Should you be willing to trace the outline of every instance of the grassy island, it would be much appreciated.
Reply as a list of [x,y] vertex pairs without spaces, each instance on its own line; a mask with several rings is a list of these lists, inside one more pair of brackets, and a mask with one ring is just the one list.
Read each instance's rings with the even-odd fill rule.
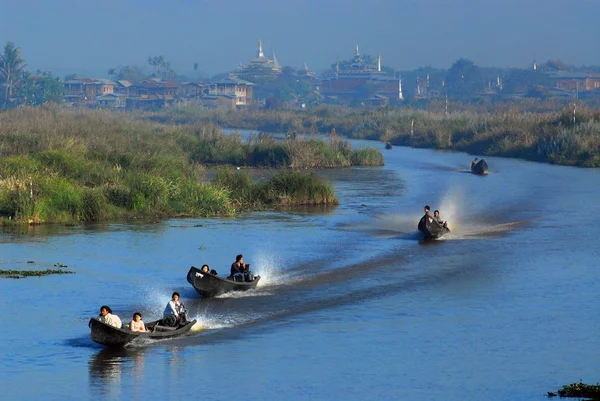
[[[353,150],[347,141],[332,134],[329,141],[315,140],[277,140],[268,134],[260,134],[244,142],[239,134],[226,135],[220,128],[208,123],[167,124],[106,111],[68,110],[50,106],[39,108],[23,108],[0,113],[0,224],[87,221],[135,217],[216,216],[230,216],[245,210],[271,210],[283,206],[306,205],[334,205],[338,203],[332,186],[313,173],[297,170],[364,165],[382,165],[383,159],[380,151],[375,149]],[[243,167],[284,168],[261,178],[252,178]],[[212,165],[216,170],[215,179],[206,179]]]
[[360,110],[328,106],[322,106],[310,111],[277,111],[267,110],[241,111],[204,110],[181,107],[158,113],[150,117],[157,120],[182,123],[201,122],[210,122],[221,126],[261,130],[271,132],[329,132],[333,129],[343,136],[388,141],[395,145],[463,151],[479,155],[515,157],[529,160],[584,167],[600,167],[600,109],[593,109],[583,104],[555,105],[537,104],[533,99],[529,104],[524,101],[500,105],[494,110],[460,111],[469,107],[453,104],[447,114],[442,106],[430,105],[430,110],[412,109],[390,109]]
[[75,272],[67,270],[54,269],[49,269],[45,270],[0,270],[0,278],[10,278],[17,279],[29,277],[38,277],[50,275],[74,274]]
[[568,385],[564,385],[562,389],[558,390],[556,393],[552,392],[548,392],[548,397],[554,397],[558,395],[560,398],[567,397],[582,399],[593,401],[600,400],[600,384],[590,385],[580,382],[578,383],[573,383]]

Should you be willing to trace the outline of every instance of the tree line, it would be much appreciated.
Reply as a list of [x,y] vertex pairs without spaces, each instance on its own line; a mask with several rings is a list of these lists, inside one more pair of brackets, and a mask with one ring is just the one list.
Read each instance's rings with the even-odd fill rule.
[[7,42],[0,57],[0,105],[4,108],[9,108],[23,105],[32,106],[37,106],[49,102],[59,103],[63,101],[65,94],[64,86],[59,78],[53,76],[51,72],[43,72],[38,70],[35,75],[26,70],[27,64],[21,54],[21,49],[12,42]]

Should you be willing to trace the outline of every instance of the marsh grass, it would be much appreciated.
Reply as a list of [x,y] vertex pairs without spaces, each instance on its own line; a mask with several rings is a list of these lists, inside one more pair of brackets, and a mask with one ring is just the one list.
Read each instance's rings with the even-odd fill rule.
[[[272,188],[267,199],[249,177],[232,173],[225,169],[219,170],[215,182],[205,182],[205,165],[248,165],[289,167],[291,159],[283,142],[265,138],[244,143],[239,135],[227,135],[214,125],[197,123],[184,126],[166,125],[147,120],[141,121],[128,116],[105,111],[69,110],[49,106],[40,108],[23,108],[0,113],[0,219],[2,225],[12,224],[16,221],[34,223],[53,222],[90,221],[141,216],[231,216],[243,209],[262,208],[272,204],[277,195]],[[322,203],[322,195],[316,190],[313,198],[304,195],[290,198],[287,202],[293,204]],[[308,155],[308,160],[315,160],[322,156]],[[313,146],[318,150],[320,146],[328,147],[324,143]],[[291,191],[286,188],[285,197]]]
[[[323,106],[309,112],[256,110],[243,112],[229,111],[197,111],[181,108],[160,112],[152,118],[180,123],[209,121],[223,126],[277,132],[295,131],[300,126],[302,131],[310,133],[329,132],[334,131],[348,137],[389,141],[395,145],[459,150],[476,154],[516,157],[530,160],[586,167],[600,167],[600,109],[594,109],[581,103],[540,102],[529,98],[486,107],[451,103],[448,113],[431,101],[430,110],[408,109],[359,110],[327,106]],[[308,165],[314,167],[321,165],[345,165],[341,155],[353,165],[377,165],[380,161],[378,156],[359,149],[350,157],[334,145],[327,150],[319,146],[317,160],[311,160],[304,149],[289,149],[290,165]],[[314,146],[307,141],[307,147]]]

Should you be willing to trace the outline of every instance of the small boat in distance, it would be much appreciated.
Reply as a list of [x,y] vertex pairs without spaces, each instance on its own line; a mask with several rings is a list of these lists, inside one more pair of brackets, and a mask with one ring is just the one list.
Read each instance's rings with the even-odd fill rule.
[[201,269],[192,266],[188,272],[187,276],[187,280],[194,288],[199,293],[204,297],[212,297],[233,291],[245,291],[256,287],[261,277],[259,275],[254,277],[253,281],[235,281],[230,278],[232,277],[223,278],[208,272],[202,272]]
[[450,232],[447,226],[442,226],[435,222],[429,222],[425,214],[420,220],[418,224],[418,230],[423,234],[425,239],[437,239]]
[[487,174],[488,168],[488,166],[484,159],[477,161],[477,158],[472,162],[471,167],[471,172],[474,174],[479,175],[483,175]]
[[188,333],[197,321],[196,320],[188,321],[181,325],[174,327],[168,325],[163,319],[147,323],[145,326],[148,331],[144,332],[132,331],[127,328],[117,328],[100,321],[96,318],[91,318],[88,324],[91,330],[90,336],[91,340],[110,348],[121,348],[132,345],[141,345],[147,340],[159,340],[180,337]]
[[385,147],[385,149],[392,149],[392,145],[391,142],[387,141],[389,142],[386,142]]

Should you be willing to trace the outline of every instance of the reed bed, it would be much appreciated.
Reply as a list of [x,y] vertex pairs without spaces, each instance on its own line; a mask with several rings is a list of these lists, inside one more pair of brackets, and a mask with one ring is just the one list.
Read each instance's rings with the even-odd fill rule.
[[[292,153],[285,153],[287,145],[278,142],[244,143],[238,135],[226,135],[222,130],[211,124],[167,125],[106,111],[70,110],[50,106],[39,108],[23,108],[0,113],[0,225],[12,224],[16,221],[32,223],[106,220],[116,218],[186,216],[230,216],[242,210],[289,205],[337,203],[328,184],[307,173],[297,174],[308,177],[316,189],[308,194],[302,189],[303,181],[298,179],[298,191],[273,186],[269,191],[264,190],[264,183],[253,183],[243,176],[222,172],[212,182],[206,178],[206,166],[222,164],[285,167],[290,167],[292,160],[300,167],[304,167]],[[322,156],[314,154],[310,160],[321,160]]]
[[[395,145],[457,150],[482,155],[517,157],[530,160],[585,167],[600,167],[600,109],[594,109],[581,103],[549,103],[526,99],[518,102],[498,104],[492,110],[478,109],[469,106],[452,104],[447,114],[443,108],[431,106],[432,110],[405,109],[356,110],[337,107],[320,107],[310,112],[278,111],[213,111],[178,108],[153,115],[154,119],[173,122],[210,122],[222,126],[261,130],[273,132],[303,132],[314,133],[335,131],[343,136],[388,141]],[[369,159],[363,149],[357,152]],[[370,161],[362,160],[366,165]]]

